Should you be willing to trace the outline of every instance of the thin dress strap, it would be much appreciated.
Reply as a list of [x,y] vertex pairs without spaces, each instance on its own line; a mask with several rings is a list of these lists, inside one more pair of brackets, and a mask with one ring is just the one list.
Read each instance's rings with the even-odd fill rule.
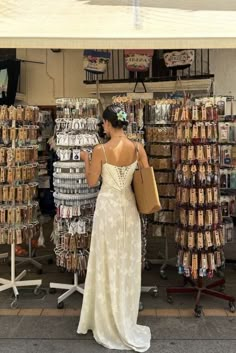
[[102,147],[104,154],[106,163],[108,163],[106,154],[104,145],[102,143]]

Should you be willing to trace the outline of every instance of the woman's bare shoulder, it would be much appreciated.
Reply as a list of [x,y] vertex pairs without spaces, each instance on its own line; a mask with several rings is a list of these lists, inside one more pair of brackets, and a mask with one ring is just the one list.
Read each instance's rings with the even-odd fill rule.
[[101,151],[103,147],[103,145],[101,144],[97,144],[94,148],[93,150],[96,151],[94,150],[98,151]]

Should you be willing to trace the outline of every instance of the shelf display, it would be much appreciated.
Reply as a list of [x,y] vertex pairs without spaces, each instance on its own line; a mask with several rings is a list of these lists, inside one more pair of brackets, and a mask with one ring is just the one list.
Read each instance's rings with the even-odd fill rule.
[[[226,109],[222,109],[222,113],[221,118],[219,124],[219,139],[220,161],[220,201],[222,213],[223,223],[223,232],[225,240],[225,243],[231,243],[235,241],[234,232],[234,223],[236,215],[236,118],[233,114],[233,99],[232,97],[227,100],[231,102],[231,115],[226,115]],[[227,257],[227,260],[232,260]]]
[[18,286],[28,286],[34,285],[38,288],[41,284],[41,280],[27,281],[20,281],[27,274],[24,270],[19,276],[15,277],[15,251],[16,245],[24,243],[31,246],[31,242],[38,239],[40,235],[40,225],[38,221],[38,203],[36,200],[38,183],[36,182],[38,163],[38,154],[37,137],[38,127],[37,125],[38,107],[28,107],[0,106],[0,132],[1,136],[0,155],[0,244],[7,244],[11,245],[11,281],[0,279],[1,286],[0,291],[12,288],[16,297],[11,306],[16,306],[19,293],[17,289]]
[[217,143],[218,137],[217,120],[218,118],[217,111],[214,107],[210,107],[194,105],[190,107],[176,108],[173,114],[173,120],[176,121],[176,135],[175,140],[176,144],[174,154],[174,161],[176,165],[176,181],[177,187],[176,198],[179,214],[179,223],[176,235],[176,240],[179,247],[178,258],[178,263],[179,273],[194,279],[205,276],[212,277],[215,270],[224,264],[224,257],[222,247],[224,243],[222,228],[222,221],[220,212],[219,189],[219,156]]
[[112,102],[115,104],[120,104],[123,108],[127,114],[127,119],[129,123],[126,130],[126,134],[129,139],[144,144],[144,130],[143,132],[144,124],[144,102],[140,99],[136,100],[129,97],[123,96],[116,96],[112,98]]
[[175,197],[174,170],[172,164],[172,146],[174,135],[174,128],[172,120],[171,122],[172,112],[177,100],[167,99],[160,99],[147,101],[144,109],[145,113],[145,135],[146,149],[149,160],[149,164],[154,168],[162,210],[154,215],[149,216],[148,225],[149,242],[152,243],[155,237],[164,238],[165,249],[161,260],[155,260],[155,263],[161,263],[160,274],[161,278],[167,279],[167,275],[164,269],[169,265],[175,265],[175,258],[169,258],[168,252],[170,239],[174,237],[176,220],[175,219]]
[[220,157],[218,145],[218,106],[209,103],[205,104],[199,100],[197,105],[191,102],[187,105],[183,105],[175,108],[172,115],[172,119],[175,124],[175,140],[173,155],[173,161],[175,165],[176,198],[176,202],[178,213],[178,222],[176,234],[176,241],[178,248],[177,266],[179,274],[184,276],[185,282],[189,282],[193,288],[167,288],[168,302],[172,301],[170,293],[198,293],[195,308],[195,316],[201,316],[201,307],[199,304],[201,293],[217,297],[229,301],[230,309],[234,308],[235,298],[224,294],[220,294],[211,289],[216,287],[221,286],[225,283],[224,279],[215,282],[208,286],[203,287],[203,277],[213,278],[215,271],[219,271],[224,266],[225,262],[223,247],[225,243],[225,234],[222,227],[222,217],[220,201]]
[[48,189],[50,188],[50,184],[48,168],[49,151],[48,140],[53,134],[54,128],[54,123],[52,117],[52,111],[46,110],[41,110],[40,108],[38,116],[39,135],[38,140],[39,148],[38,152],[39,156],[38,161],[39,166],[38,169],[38,175],[39,189]]
[[[59,160],[54,163],[53,186],[54,184],[54,200],[57,210],[54,222],[54,230],[52,236],[55,244],[56,264],[62,270],[66,270],[69,272],[74,272],[74,285],[70,287],[70,291],[58,298],[58,306],[62,306],[64,301],[74,290],[83,293],[83,289],[78,284],[78,276],[84,277],[86,272],[89,253],[90,242],[94,209],[100,185],[99,182],[94,188],[89,188],[86,179],[84,162],[80,161],[80,150],[85,149],[90,152],[92,152],[93,147],[99,143],[97,131],[97,125],[99,121],[97,114],[98,100],[87,98],[69,99],[64,98],[56,100],[57,109],[56,126],[56,151]],[[50,288],[61,288],[68,289],[69,286],[51,283]]]

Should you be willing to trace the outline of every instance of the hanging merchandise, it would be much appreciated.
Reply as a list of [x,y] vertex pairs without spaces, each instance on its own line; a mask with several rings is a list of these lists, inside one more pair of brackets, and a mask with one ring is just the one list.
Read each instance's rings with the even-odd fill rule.
[[[149,217],[148,226],[148,242],[150,245],[158,242],[159,246],[164,240],[164,253],[159,252],[159,258],[155,258],[155,263],[161,264],[160,275],[162,279],[167,279],[166,269],[167,265],[172,265],[176,263],[176,258],[169,258],[168,251],[170,239],[174,239],[175,225],[175,197],[174,174],[174,170],[172,166],[172,145],[174,138],[174,128],[173,123],[171,120],[172,112],[178,101],[174,99],[157,99],[147,101],[145,105],[144,112],[145,137],[146,149],[149,160],[149,164],[154,168],[156,181],[157,181],[162,210]],[[151,263],[154,260],[150,259]]]
[[128,96],[114,96],[111,101],[115,104],[121,105],[127,114],[127,119],[129,123],[127,127],[125,132],[128,138],[133,141],[139,142],[143,144],[144,144],[144,130],[143,132],[144,124],[144,108],[145,104],[143,100],[139,99],[134,99],[134,100]]
[[84,50],[84,54],[83,65],[84,70],[95,74],[103,74],[106,70],[109,60],[111,55],[110,52],[103,51],[89,50]]
[[[96,199],[99,189],[99,184],[90,189],[86,180],[84,162],[80,160],[80,150],[83,149],[92,152],[93,147],[99,143],[97,131],[97,127],[99,120],[97,116],[98,100],[85,98],[71,99],[62,98],[56,100],[57,109],[56,128],[56,151],[59,161],[54,162],[54,172],[53,176],[54,192],[54,199],[57,210],[54,223],[54,227],[52,238],[55,244],[56,263],[60,270],[74,273],[74,283],[69,291],[58,298],[58,306],[60,309],[63,305],[63,301],[75,291],[82,293],[83,289],[78,286],[78,276],[84,277],[86,273],[89,252],[93,215]],[[51,283],[49,287],[54,288],[68,289],[67,285]]]
[[[176,124],[175,131],[175,143],[173,155],[173,160],[175,164],[176,199],[178,214],[178,225],[176,233],[176,242],[178,246],[178,255],[177,260],[178,272],[194,287],[193,292],[198,292],[195,309],[195,313],[197,317],[201,315],[201,307],[199,306],[200,296],[202,292],[211,296],[215,296],[214,291],[203,287],[203,278],[207,277],[211,280],[216,272],[223,268],[225,264],[225,259],[223,249],[225,243],[225,239],[222,224],[222,218],[220,200],[220,159],[218,145],[218,110],[216,105],[192,104],[177,107],[173,110],[172,119]],[[221,298],[229,301],[230,309],[235,310],[235,298],[224,295]],[[184,293],[185,289],[169,288],[166,293]],[[222,279],[211,284],[211,288],[218,287],[226,282]],[[167,300],[172,301],[171,296]]]
[[[176,108],[173,114],[173,120],[177,122],[176,127],[176,144],[174,152],[174,160],[176,164],[176,181],[177,187],[176,200],[179,207],[179,218],[180,220],[176,235],[176,241],[179,246],[178,261],[179,273],[194,279],[207,276],[210,278],[213,277],[213,272],[224,264],[224,257],[222,247],[224,243],[221,224],[222,223],[219,205],[219,159],[218,148],[216,143],[218,139],[217,120],[217,110],[213,107],[198,106],[194,105],[191,107],[184,107]],[[214,258],[214,262],[210,260]]]
[[[235,243],[234,225],[236,214],[236,144],[236,122],[234,112],[234,102],[233,97],[222,97],[222,101],[231,106],[231,114],[224,109],[222,109],[221,120],[219,123],[219,139],[220,161],[220,194],[221,212],[223,220],[223,232],[225,239],[225,243]],[[230,257],[231,258],[227,257],[228,262],[236,260],[230,253]]]
[[190,49],[186,49],[188,50],[182,50],[168,51],[164,51],[164,58],[165,64],[168,68],[178,70],[187,68],[191,66],[194,60],[194,50]]
[[[36,182],[38,166],[38,147],[37,142],[38,128],[37,123],[38,111],[38,107],[28,107],[0,106],[0,138],[1,142],[0,155],[0,244],[7,244],[11,245],[11,280],[0,279],[0,292],[7,289],[12,288],[14,292],[15,298],[11,305],[12,307],[16,307],[19,294],[17,288],[21,286],[37,286],[35,292],[41,284],[41,280],[20,281],[25,275],[27,271],[23,271],[19,276],[15,277],[15,261],[27,262],[31,263],[31,247],[33,243],[37,244],[40,236],[40,225],[38,221],[38,203],[36,200],[38,183]],[[24,255],[28,253],[20,246],[25,243],[29,249],[29,257],[21,258],[16,258],[15,255],[19,254],[19,248]]]
[[154,50],[137,50],[133,49],[135,50],[126,50],[124,51],[125,59],[125,64],[128,71],[137,72],[143,72],[148,71],[152,61],[153,53],[154,55]]

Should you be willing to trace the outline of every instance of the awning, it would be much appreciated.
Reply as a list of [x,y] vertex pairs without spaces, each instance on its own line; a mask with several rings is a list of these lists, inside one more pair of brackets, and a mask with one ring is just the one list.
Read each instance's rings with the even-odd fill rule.
[[174,48],[236,48],[236,0],[198,0],[86,0],[0,0],[0,47],[5,48],[75,48],[80,49],[93,48],[102,49],[153,48],[157,49]]

